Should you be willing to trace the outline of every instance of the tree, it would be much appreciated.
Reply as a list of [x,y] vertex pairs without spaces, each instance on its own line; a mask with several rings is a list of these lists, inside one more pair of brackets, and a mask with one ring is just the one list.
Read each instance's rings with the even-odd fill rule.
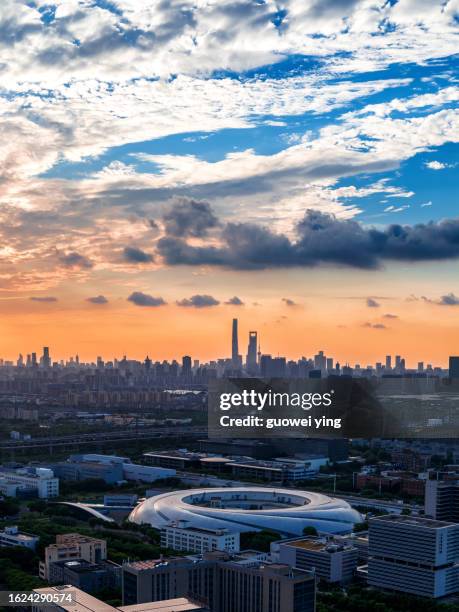
[[308,526],[304,527],[303,531],[303,535],[308,536],[318,536],[318,534],[317,529],[313,526],[309,525],[311,526]]

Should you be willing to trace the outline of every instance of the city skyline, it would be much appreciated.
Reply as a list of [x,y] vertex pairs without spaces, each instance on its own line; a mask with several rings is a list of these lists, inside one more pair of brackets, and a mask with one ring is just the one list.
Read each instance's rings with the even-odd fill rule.
[[148,352],[142,357],[130,355],[126,352],[121,356],[114,356],[108,357],[99,352],[95,357],[89,359],[82,357],[78,351],[65,357],[59,356],[54,360],[49,346],[43,346],[41,351],[30,351],[20,352],[14,360],[5,359],[0,355],[0,365],[11,364],[20,367],[42,367],[49,368],[55,363],[59,365],[89,365],[118,364],[124,360],[129,361],[159,363],[179,363],[183,369],[190,371],[198,365],[206,365],[226,362],[228,368],[235,370],[240,369],[249,374],[255,375],[260,374],[260,368],[263,358],[281,359],[287,362],[295,362],[308,361],[312,362],[314,367],[323,371],[331,372],[337,367],[348,367],[365,369],[370,367],[381,373],[385,371],[399,373],[406,371],[413,371],[422,372],[427,370],[432,371],[439,368],[444,369],[451,366],[451,359],[458,359],[449,355],[444,358],[450,362],[445,365],[435,363],[428,359],[419,359],[411,365],[402,353],[389,352],[375,361],[353,361],[349,359],[340,359],[322,349],[314,350],[310,353],[304,352],[299,356],[282,355],[278,352],[262,351],[260,335],[257,330],[249,329],[245,336],[245,342],[239,334],[239,321],[236,317],[232,319],[230,341],[226,356],[223,354],[212,359],[204,360],[198,355],[187,353],[168,359],[157,358],[154,353]]
[[414,10],[413,0],[362,2],[286,2],[238,0],[235,12],[221,3],[163,3],[153,9],[147,3],[128,0],[81,2],[58,0],[52,3],[5,0],[0,9],[0,23],[8,34],[0,42],[3,72],[0,93],[0,121],[4,137],[0,145],[0,316],[1,352],[12,359],[19,344],[52,345],[59,356],[77,344],[82,355],[131,353],[140,356],[152,347],[164,358],[190,351],[206,360],[226,351],[226,341],[217,337],[226,320],[239,314],[261,333],[264,351],[299,356],[306,346],[319,347],[348,360],[373,361],[394,346],[413,363],[421,352],[438,364],[459,345],[459,281],[459,218],[456,211],[458,166],[457,11],[452,1],[423,2],[421,11]]

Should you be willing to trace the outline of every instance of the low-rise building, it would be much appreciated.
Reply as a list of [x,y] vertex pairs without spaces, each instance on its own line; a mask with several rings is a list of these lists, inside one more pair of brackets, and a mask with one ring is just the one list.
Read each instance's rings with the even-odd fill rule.
[[111,484],[125,480],[131,480],[149,483],[176,475],[175,469],[167,469],[159,467],[132,463],[129,458],[111,455],[93,454],[79,454],[70,456],[68,460],[55,465],[54,467],[63,479],[78,480],[89,478],[100,478]]
[[306,537],[275,542],[271,546],[271,553],[280,563],[284,563],[293,567],[309,571],[315,571],[318,578],[330,583],[347,583],[351,581],[358,564],[359,553],[351,541],[343,538],[323,537]]
[[15,494],[17,495],[18,491],[24,492],[28,490],[35,495],[44,499],[55,497],[59,496],[59,480],[54,474],[52,470],[48,468],[25,467],[16,469],[0,468],[0,480],[4,482],[6,487],[8,484],[15,486]]
[[188,521],[179,521],[166,526],[161,529],[161,547],[179,551],[185,551],[199,553],[203,553],[216,550],[231,552],[238,552],[240,549],[240,534],[232,532],[226,529],[221,529],[215,530],[192,527]]
[[43,603],[36,603],[31,607],[32,612],[49,612],[50,608],[50,603],[45,602],[47,597],[52,598],[56,597],[60,602],[52,604],[52,610],[56,612],[211,612],[199,603],[193,601],[187,597],[183,597],[154,602],[124,606],[114,607],[106,603],[84,591],[71,585],[64,586],[55,586],[35,589],[34,593],[41,595],[44,599]]
[[309,460],[279,459],[272,461],[263,461],[247,459],[242,461],[238,460],[229,464],[233,475],[238,478],[254,478],[262,480],[274,481],[299,481],[315,476],[320,469],[320,465],[327,465],[327,458],[319,458],[321,459]]
[[110,494],[108,495],[104,495],[104,506],[134,507],[138,501],[138,496],[134,494]]
[[94,564],[106,560],[107,556],[107,548],[105,540],[93,538],[76,533],[56,535],[56,543],[48,546],[45,549],[44,561],[40,562],[39,569],[39,575],[41,579],[49,581],[50,577],[50,564],[62,561],[83,560]]
[[38,536],[33,535],[22,532],[20,532],[17,526],[6,526],[3,531],[0,531],[0,547],[4,547],[19,546],[34,550],[39,540]]
[[204,602],[214,612],[251,612],[255,610],[268,610],[272,612],[313,612],[315,608],[315,576],[310,572],[303,571],[284,564],[267,562],[259,559],[256,554],[249,556],[243,554],[235,555],[216,551],[196,557],[171,558],[130,563],[123,566],[123,601],[125,605],[183,596],[185,594]]
[[80,588],[84,591],[90,593],[96,592],[110,588],[118,588],[121,584],[121,566],[109,561],[102,561],[98,563],[91,563],[82,559],[75,559],[73,560],[63,560],[50,563],[48,571],[49,576],[48,581],[51,584],[68,584]]

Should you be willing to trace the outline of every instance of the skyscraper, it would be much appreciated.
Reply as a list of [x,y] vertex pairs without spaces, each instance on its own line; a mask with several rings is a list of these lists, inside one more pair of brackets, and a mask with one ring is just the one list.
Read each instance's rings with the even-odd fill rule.
[[49,352],[49,347],[43,347],[43,351],[42,362],[43,367],[48,368],[51,366],[51,360]]
[[450,356],[449,359],[449,377],[455,379],[459,378],[459,356]]
[[182,359],[182,376],[187,377],[191,377],[192,367],[192,360],[190,356],[183,356]]
[[246,364],[248,373],[256,373],[257,367],[257,348],[258,344],[257,339],[257,331],[249,331],[249,340],[247,353]]
[[238,338],[238,319],[234,317],[232,324],[232,364],[233,368],[239,368],[239,361]]

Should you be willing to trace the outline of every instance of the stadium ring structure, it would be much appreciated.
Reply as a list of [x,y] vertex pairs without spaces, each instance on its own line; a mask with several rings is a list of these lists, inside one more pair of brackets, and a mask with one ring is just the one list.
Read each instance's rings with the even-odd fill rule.
[[255,487],[240,487],[236,488],[218,488],[185,490],[166,493],[149,498],[139,504],[129,515],[129,520],[137,524],[148,524],[157,529],[176,523],[200,529],[226,529],[231,532],[255,531],[265,529],[276,531],[286,536],[302,535],[304,527],[313,526],[318,532],[334,534],[344,534],[352,531],[354,524],[362,521],[361,515],[344,500],[329,497],[320,493],[282,489]]

